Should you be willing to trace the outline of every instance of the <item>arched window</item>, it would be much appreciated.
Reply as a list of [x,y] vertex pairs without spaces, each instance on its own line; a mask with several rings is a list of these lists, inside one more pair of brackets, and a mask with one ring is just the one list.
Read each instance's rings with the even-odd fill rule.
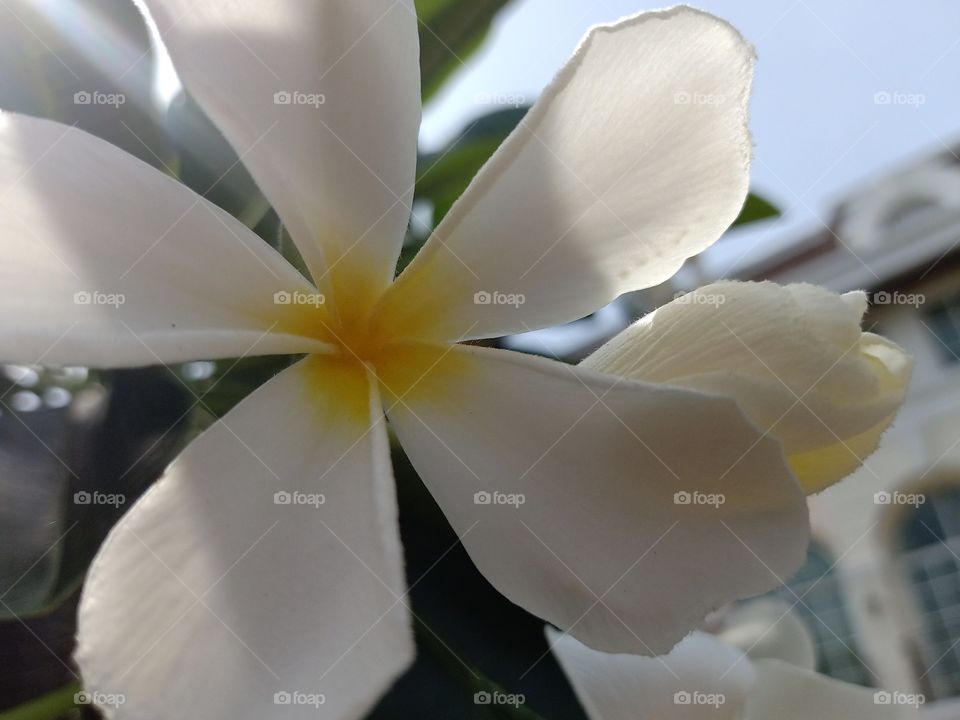
[[827,551],[813,542],[809,548],[807,563],[783,586],[770,593],[787,603],[804,622],[813,636],[817,652],[818,672],[848,682],[869,687],[874,686],[874,680],[861,658],[839,580],[834,570],[834,563]]
[[931,303],[925,311],[929,326],[939,341],[938,348],[944,360],[949,363],[960,362],[960,292]]
[[943,214],[945,208],[936,196],[908,195],[900,199],[885,211],[883,218],[883,226],[886,236],[894,238],[899,237],[927,221]]
[[960,695],[960,488],[947,487],[925,495],[925,502],[906,512],[900,526],[901,559],[905,576],[909,583],[920,618],[915,634],[917,673],[922,688],[929,700],[941,699]]

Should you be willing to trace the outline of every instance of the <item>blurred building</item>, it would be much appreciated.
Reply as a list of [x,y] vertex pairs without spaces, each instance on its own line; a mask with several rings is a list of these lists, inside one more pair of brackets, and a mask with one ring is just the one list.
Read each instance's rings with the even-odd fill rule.
[[758,264],[736,273],[742,279],[768,279],[783,283],[807,281],[838,291],[865,289],[871,294],[871,308],[864,326],[899,342],[915,359],[915,371],[907,402],[878,452],[851,478],[811,499],[815,541],[808,565],[778,593],[804,615],[817,638],[821,671],[863,685],[925,695],[922,718],[960,718],[960,157],[948,150],[884,177],[849,196],[835,209],[827,229]]

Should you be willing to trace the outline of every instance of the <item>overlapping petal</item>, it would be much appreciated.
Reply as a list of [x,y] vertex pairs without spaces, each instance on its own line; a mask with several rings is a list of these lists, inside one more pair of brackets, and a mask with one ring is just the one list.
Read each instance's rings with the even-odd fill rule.
[[860,329],[867,302],[862,292],[839,295],[811,285],[721,282],[703,287],[656,310],[611,340],[583,363],[586,367],[646,381],[680,386],[735,399],[752,419],[782,441],[794,471],[808,492],[818,491],[850,474],[874,451],[904,398],[911,371],[911,360],[897,344]]
[[413,0],[299,1],[295,0],[141,0],[153,16],[182,81],[228,139],[289,228],[318,285],[326,291],[364,283],[368,301],[392,279],[412,203],[420,111],[417,19]]
[[560,633],[548,628],[547,635],[553,652],[559,661],[591,720],[743,720],[750,693],[756,682],[756,672],[749,662],[744,662],[736,649],[705,633],[697,632],[687,638],[665,657],[653,658],[599,652],[588,647],[569,635]]
[[724,618],[724,630],[717,635],[727,643],[739,649],[750,659],[777,659],[811,671],[816,669],[816,649],[813,637],[801,618],[783,601],[770,597],[762,597],[730,608]]
[[801,565],[807,546],[807,512],[803,494],[787,467],[778,443],[747,421],[732,401],[681,389],[635,382],[528,356],[467,346],[446,349],[422,347],[408,349],[406,358],[380,375],[390,418],[404,448],[481,571],[506,597],[596,647],[616,652],[665,653],[711,610],[730,600],[766,591]]
[[846,720],[905,720],[916,716],[911,707],[900,703],[878,704],[876,690],[838,681],[832,678],[803,669],[782,661],[770,659],[755,662],[757,678],[745,720],[768,720],[775,717],[784,720],[808,720],[812,718],[827,718],[842,717]]
[[0,361],[121,367],[198,359],[324,350],[295,306],[276,304],[276,292],[315,296],[317,291],[282,257],[237,220],[177,182],[113,146],[76,129],[45,120],[0,113],[0,234],[3,238],[3,259],[0,263]]
[[904,705],[876,703],[874,690],[838,681],[779,660],[770,659],[754,661],[744,658],[735,648],[703,632],[696,632],[661,659],[597,652],[571,637],[547,630],[551,645],[591,720],[810,720],[814,718],[843,718],[847,720],[903,720],[914,716]]
[[354,719],[362,716],[412,658],[412,636],[402,596],[405,590],[388,444],[379,401],[362,367],[317,357],[293,366],[253,394],[193,443],[112,531],[93,564],[81,601],[77,658],[88,690],[99,703],[115,695],[123,701],[108,711],[121,720],[166,720],[172,717],[221,718],[264,717]]
[[482,170],[381,304],[382,326],[402,335],[428,334],[438,340],[502,335],[574,320],[600,308],[621,293],[656,284],[670,277],[686,259],[711,245],[737,216],[747,191],[750,142],[745,120],[754,53],[733,27],[710,15],[685,7],[633,16],[612,25],[594,28],[530,113]]

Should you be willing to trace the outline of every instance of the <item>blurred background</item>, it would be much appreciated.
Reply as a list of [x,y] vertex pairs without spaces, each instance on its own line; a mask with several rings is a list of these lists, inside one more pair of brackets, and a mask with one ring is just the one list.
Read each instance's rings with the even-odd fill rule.
[[[864,325],[900,343],[915,357],[916,369],[908,401],[880,451],[852,478],[811,499],[815,537],[807,566],[774,593],[800,614],[817,640],[819,671],[851,683],[925,694],[924,718],[960,718],[960,96],[955,87],[960,58],[960,6],[948,0],[920,0],[915,3],[813,0],[702,0],[700,6],[731,21],[756,46],[759,57],[752,109],[754,142],[753,191],[735,228],[665,285],[621,298],[603,311],[570,325],[498,340],[495,344],[575,362],[641,315],[686,291],[720,278],[818,283],[836,291],[867,289],[873,303]],[[97,717],[94,709],[75,702],[79,679],[71,660],[76,599],[87,566],[107,531],[187,441],[292,359],[272,358],[106,372],[77,368],[0,366],[0,720]],[[266,241],[293,257],[288,237],[230,148],[187,96],[131,0],[0,0],[0,108],[76,124],[169,173],[244,221]],[[419,0],[425,108],[415,207],[402,262],[406,262],[564,62],[589,26],[650,8],[635,0]],[[395,453],[404,544],[418,622],[419,660],[373,712],[371,718],[584,718],[543,639],[542,622],[508,603],[480,577],[399,449]],[[476,706],[472,694],[497,687],[525,694],[524,706]]]

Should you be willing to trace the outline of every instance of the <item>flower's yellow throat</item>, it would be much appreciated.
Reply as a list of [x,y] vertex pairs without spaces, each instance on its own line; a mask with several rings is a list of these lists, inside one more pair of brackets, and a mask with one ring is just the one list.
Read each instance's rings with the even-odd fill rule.
[[[329,353],[317,353],[308,359],[319,380],[328,387],[332,377],[334,386],[340,388],[340,400],[354,418],[369,422],[369,375],[374,375],[379,384],[381,394],[386,405],[402,402],[414,395],[422,402],[428,394],[442,393],[442,387],[468,371],[468,363],[449,344],[413,337],[399,337],[383,324],[373,321],[383,293],[355,284],[351,286],[341,285],[336,295],[337,301],[279,305],[274,320],[281,332],[319,339],[330,347]],[[421,327],[430,327],[429,319],[424,319]]]

